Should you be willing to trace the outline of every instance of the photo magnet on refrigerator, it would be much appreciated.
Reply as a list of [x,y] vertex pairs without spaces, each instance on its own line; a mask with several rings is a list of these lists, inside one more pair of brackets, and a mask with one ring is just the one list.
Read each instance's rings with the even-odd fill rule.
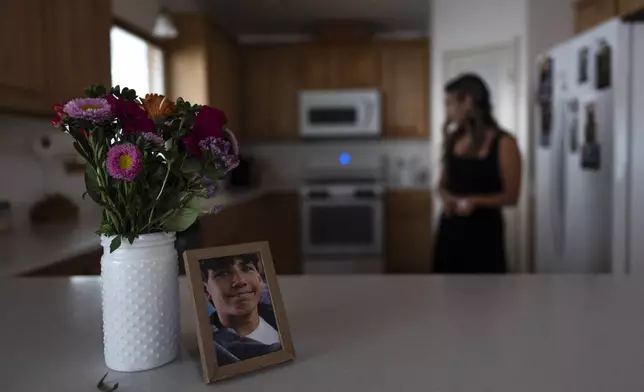
[[546,147],[550,146],[551,140],[552,127],[553,83],[553,68],[554,66],[552,58],[548,58],[540,63],[539,72],[538,101],[540,109],[540,142],[541,146]]
[[596,85],[596,89],[600,90],[610,88],[612,83],[612,50],[608,42],[602,40],[599,45],[599,48],[595,56]]
[[583,47],[578,54],[578,83],[582,84],[588,81],[589,51],[588,47]]
[[597,130],[597,123],[594,103],[589,103],[586,107],[584,138],[584,144],[582,148],[581,165],[582,169],[591,170],[599,170],[601,166],[601,150],[597,138],[598,133]]
[[579,103],[577,99],[571,99],[567,104],[568,115],[569,117],[568,123],[569,143],[570,153],[576,153],[578,149],[578,138],[579,118],[578,120],[579,112]]

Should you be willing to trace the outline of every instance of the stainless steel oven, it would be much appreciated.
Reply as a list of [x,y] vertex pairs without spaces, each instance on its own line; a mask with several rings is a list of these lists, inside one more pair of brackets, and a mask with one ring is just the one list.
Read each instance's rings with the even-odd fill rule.
[[311,184],[301,187],[302,227],[302,252],[305,260],[309,258],[326,257],[339,259],[357,257],[381,256],[383,252],[383,189],[381,185],[352,180],[344,183]]

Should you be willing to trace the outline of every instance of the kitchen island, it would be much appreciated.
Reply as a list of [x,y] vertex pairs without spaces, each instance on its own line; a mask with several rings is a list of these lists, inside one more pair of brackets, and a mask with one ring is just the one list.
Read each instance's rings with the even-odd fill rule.
[[[628,392],[644,390],[642,371],[644,364],[644,285],[640,280],[607,276],[424,277],[398,276],[353,276],[321,277],[300,276],[279,278],[297,355],[295,362],[207,386],[202,384],[190,297],[185,280],[181,282],[182,328],[183,350],[180,358],[172,364],[152,371],[131,374],[110,372],[108,382],[119,382],[119,392],[142,391],[238,391],[249,392],[317,391],[538,392]],[[95,390],[95,384],[107,370],[102,358],[100,284],[96,277],[0,280],[0,348],[0,376],[3,391],[46,391],[85,392]]]

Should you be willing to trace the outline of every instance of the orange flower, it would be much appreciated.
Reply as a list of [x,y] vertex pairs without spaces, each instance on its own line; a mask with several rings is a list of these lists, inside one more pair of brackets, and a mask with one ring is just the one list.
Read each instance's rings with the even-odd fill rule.
[[163,118],[168,116],[174,113],[176,106],[174,102],[162,95],[156,94],[146,94],[144,99],[142,101],[144,107],[150,118]]

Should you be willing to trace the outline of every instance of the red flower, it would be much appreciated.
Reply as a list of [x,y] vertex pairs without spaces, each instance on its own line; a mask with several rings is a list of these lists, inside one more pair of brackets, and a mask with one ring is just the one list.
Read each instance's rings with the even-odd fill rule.
[[187,135],[183,137],[183,143],[190,154],[194,156],[201,156],[201,151],[199,147],[199,142],[209,137],[214,137],[219,138],[224,136],[224,127],[227,123],[227,119],[225,113],[218,109],[204,105],[196,116],[195,122],[192,128]]
[[63,105],[59,104],[54,104],[53,107],[56,112],[57,115],[60,120],[64,119],[68,116],[64,113],[63,109]]
[[156,129],[153,120],[149,118],[145,110],[138,104],[134,101],[121,99],[117,98],[110,94],[104,96],[109,103],[114,113],[121,123],[124,135],[135,133],[154,133]]
[[56,128],[60,128],[61,124],[61,122],[60,118],[52,118],[51,121],[52,125]]

